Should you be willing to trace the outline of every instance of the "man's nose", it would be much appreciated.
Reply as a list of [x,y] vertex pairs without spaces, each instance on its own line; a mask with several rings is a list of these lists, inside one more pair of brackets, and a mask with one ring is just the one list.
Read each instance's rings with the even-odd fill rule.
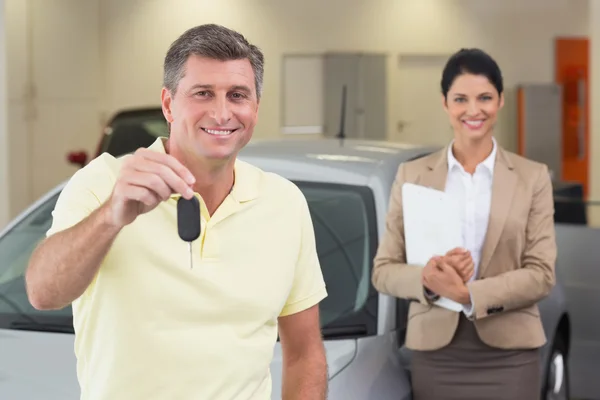
[[218,125],[224,125],[228,123],[231,118],[232,114],[230,109],[230,105],[226,98],[216,97],[211,110],[211,117],[215,120]]

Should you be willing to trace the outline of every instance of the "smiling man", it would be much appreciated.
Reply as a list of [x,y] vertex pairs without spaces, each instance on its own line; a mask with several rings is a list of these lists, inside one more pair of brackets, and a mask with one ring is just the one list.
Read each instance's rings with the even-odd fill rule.
[[[283,353],[283,399],[321,400],[326,396],[327,370],[319,323],[318,304],[327,295],[318,259],[312,223],[307,203],[299,189],[289,181],[236,159],[238,153],[250,140],[257,120],[263,77],[263,54],[238,33],[217,25],[204,25],[188,30],[172,44],[165,58],[162,107],[170,128],[169,138],[160,138],[150,147],[118,159],[104,153],[74,175],[61,194],[53,214],[53,224],[44,240],[32,255],[26,277],[29,299],[36,309],[60,309],[72,303],[76,335],[75,348],[83,400],[209,399],[214,400],[267,400],[271,398],[271,379],[269,367],[278,333]],[[179,238],[177,230],[177,199],[197,196],[201,205],[201,237],[192,243],[193,265],[191,269],[188,245]]]

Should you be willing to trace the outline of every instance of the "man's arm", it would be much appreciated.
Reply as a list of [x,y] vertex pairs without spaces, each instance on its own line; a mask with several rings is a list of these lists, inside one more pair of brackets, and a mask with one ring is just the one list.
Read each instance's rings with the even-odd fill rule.
[[103,260],[121,229],[135,220],[138,215],[151,211],[162,201],[167,200],[173,192],[180,193],[188,199],[194,195],[190,186],[195,180],[188,170],[174,158],[168,155],[143,148],[123,161],[116,182],[109,178],[106,165],[102,158],[96,159],[73,176],[60,195],[53,213],[53,224],[46,238],[32,254],[26,274],[26,285],[30,303],[37,309],[58,309],[63,308],[82,295],[93,280]]
[[279,333],[283,357],[283,376],[282,399],[287,400],[299,399],[306,400],[326,400],[328,379],[327,364],[320,329],[318,304],[300,312],[279,318]]
[[286,302],[279,316],[279,332],[283,356],[283,373],[282,400],[325,400],[327,390],[327,366],[320,329],[319,310],[319,302],[327,296],[326,288],[317,253],[315,235],[309,208],[304,195],[297,188],[297,199],[300,203],[298,213],[300,218],[299,225],[301,236],[298,257],[295,268],[294,281]]
[[93,280],[101,263],[113,242],[119,230],[107,222],[107,206],[102,206],[80,222],[69,228],[48,237],[36,248],[31,257],[25,276],[28,298],[33,307],[40,310],[59,309],[64,308],[83,293]]

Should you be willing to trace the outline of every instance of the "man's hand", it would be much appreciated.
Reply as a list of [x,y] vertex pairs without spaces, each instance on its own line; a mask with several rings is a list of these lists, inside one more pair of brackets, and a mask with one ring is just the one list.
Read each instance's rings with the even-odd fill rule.
[[470,304],[470,299],[469,292],[462,279],[455,269],[448,264],[443,257],[433,257],[424,268],[422,273],[424,287],[438,295],[455,301],[462,304]]
[[174,193],[178,193],[187,199],[191,198],[194,194],[192,187],[195,181],[194,176],[179,161],[169,154],[159,153],[142,147],[132,155],[124,160],[121,170],[114,187],[113,192],[106,205],[109,215],[108,222],[116,227],[121,228],[131,223],[141,214],[149,212],[157,206],[160,202],[165,201]]
[[474,263],[470,252],[463,248],[455,248],[451,250],[443,257],[444,261],[456,271],[465,283],[469,281],[472,277],[474,273]]

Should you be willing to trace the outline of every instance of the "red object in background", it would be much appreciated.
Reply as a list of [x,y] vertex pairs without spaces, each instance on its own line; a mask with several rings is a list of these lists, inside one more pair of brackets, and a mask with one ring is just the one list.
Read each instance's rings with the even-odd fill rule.
[[68,153],[67,158],[68,162],[72,164],[80,165],[82,167],[86,165],[88,156],[86,151],[74,151]]
[[583,184],[584,196],[587,200],[589,192],[589,63],[589,38],[556,38],[555,43],[555,82],[562,85],[563,92],[562,163],[562,180],[576,182]]
[[161,106],[156,107],[133,108],[120,110],[113,115],[101,131],[94,153],[90,154],[82,150],[69,152],[66,157],[68,163],[84,167],[88,162],[97,157],[104,151],[116,157],[135,151],[138,147],[146,147],[152,144],[158,136],[168,137],[169,133],[169,127],[164,115]]

